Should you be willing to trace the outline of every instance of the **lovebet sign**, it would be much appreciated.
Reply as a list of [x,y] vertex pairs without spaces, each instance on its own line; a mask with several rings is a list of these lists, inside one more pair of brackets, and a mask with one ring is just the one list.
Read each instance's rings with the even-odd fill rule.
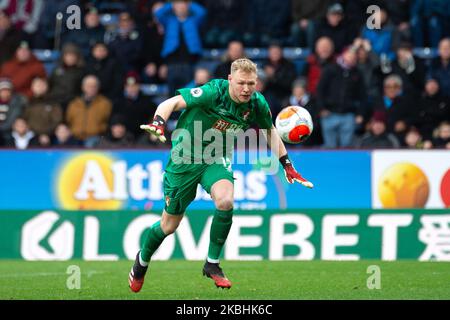
[[[450,261],[450,210],[307,210],[303,211],[236,211],[224,252],[224,258],[230,260],[259,260],[263,259],[278,260],[310,260],[314,259],[331,260],[349,260],[372,259],[393,260],[404,259]],[[2,239],[0,258],[22,258],[28,260],[67,260],[71,259],[104,260],[133,259],[147,233],[149,226],[159,219],[159,215],[151,212],[121,211],[85,212],[57,211],[21,212],[1,212],[0,217],[0,232]],[[154,256],[154,260],[165,260],[175,258],[194,260],[203,260],[207,254],[212,213],[203,211],[191,211],[183,221],[175,234],[168,237]]]

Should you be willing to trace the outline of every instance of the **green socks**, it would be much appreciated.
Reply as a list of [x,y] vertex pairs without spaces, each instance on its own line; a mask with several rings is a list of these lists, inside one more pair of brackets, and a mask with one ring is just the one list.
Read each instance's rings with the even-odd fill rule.
[[166,235],[161,228],[160,223],[160,221],[159,221],[152,225],[145,241],[141,250],[140,257],[144,262],[149,262],[151,258],[155,251],[156,251],[163,241],[165,239]]
[[233,209],[226,211],[216,209],[216,211],[212,223],[210,233],[210,241],[208,253],[208,260],[218,260],[232,224]]

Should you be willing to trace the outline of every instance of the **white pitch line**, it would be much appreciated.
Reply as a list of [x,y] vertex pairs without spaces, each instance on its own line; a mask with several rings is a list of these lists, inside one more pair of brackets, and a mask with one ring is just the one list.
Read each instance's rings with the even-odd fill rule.
[[[33,273],[25,272],[23,273],[1,274],[0,278],[21,277],[29,277],[44,276],[42,277],[49,276],[57,276],[68,275],[68,274],[64,272],[60,272],[48,273],[49,272]],[[90,277],[95,274],[101,274],[106,272],[100,271],[89,271],[84,273],[89,277]],[[81,272],[82,277],[83,276],[83,272]]]

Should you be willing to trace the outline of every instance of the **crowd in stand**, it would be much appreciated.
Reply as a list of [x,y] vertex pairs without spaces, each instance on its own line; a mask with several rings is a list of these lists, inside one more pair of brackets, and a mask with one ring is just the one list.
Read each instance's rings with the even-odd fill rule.
[[[23,149],[34,147],[55,148],[105,148],[146,146],[152,148],[166,147],[139,130],[139,125],[150,121],[158,102],[141,92],[141,84],[166,84],[170,97],[179,87],[196,87],[214,78],[227,78],[232,61],[245,56],[246,48],[257,47],[267,49],[267,58],[259,62],[258,87],[270,104],[274,117],[284,106],[297,105],[307,108],[313,116],[316,131],[302,146],[332,148],[408,148],[413,149],[450,148],[450,1],[444,0],[246,0],[180,0],[166,1],[146,0],[122,1],[0,0],[0,147]],[[66,19],[70,16],[66,8],[76,4],[82,11],[81,28],[70,29],[63,19],[57,40],[61,43],[59,62],[50,70],[32,53],[36,49],[53,49],[55,41],[56,16],[60,11]],[[311,50],[301,69],[282,54],[285,47],[301,47]],[[211,68],[201,65],[205,48],[223,48],[226,52],[222,60]],[[437,57],[426,61],[415,55],[413,49],[424,47],[437,49]],[[106,25],[101,23],[101,16],[106,13],[118,16],[117,23]],[[366,8],[376,4],[380,9],[368,14]],[[172,130],[176,122],[176,114],[168,125]]]

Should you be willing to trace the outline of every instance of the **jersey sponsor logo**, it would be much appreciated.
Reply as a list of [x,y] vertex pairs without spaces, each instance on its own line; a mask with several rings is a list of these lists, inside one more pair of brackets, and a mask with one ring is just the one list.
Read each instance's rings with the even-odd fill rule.
[[190,90],[191,95],[196,98],[200,97],[203,93],[203,90],[200,88],[194,88]]
[[220,131],[223,131],[227,130],[228,127],[230,127],[231,123],[221,119],[219,119],[213,124],[213,128],[214,128]]
[[238,124],[233,124],[227,121],[220,119],[213,124],[212,128],[216,129],[220,131],[235,131],[243,128],[243,126]]

